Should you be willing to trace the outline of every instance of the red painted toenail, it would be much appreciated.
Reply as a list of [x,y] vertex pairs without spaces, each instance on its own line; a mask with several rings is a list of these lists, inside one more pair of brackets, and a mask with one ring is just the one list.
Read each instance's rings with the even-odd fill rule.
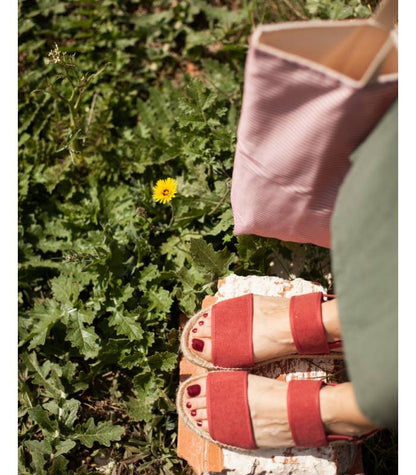
[[192,339],[192,348],[197,351],[200,352],[202,352],[204,347],[204,343],[202,340],[198,339]]
[[198,421],[197,422],[197,426],[201,427],[202,425],[202,421],[200,420]]
[[203,325],[204,325],[204,321],[200,321],[198,322],[200,326]]
[[192,406],[193,405],[189,402],[188,403],[187,401],[186,406],[189,410]]
[[197,413],[197,411],[196,410],[192,410],[191,412],[191,416],[195,417]]
[[201,388],[199,384],[195,384],[188,387],[187,388],[187,392],[190,397],[195,397],[199,395],[201,391]]
[[208,313],[204,313],[203,316],[204,318],[208,317]]
[[197,328],[193,328],[192,331],[194,333],[196,333],[197,332]]

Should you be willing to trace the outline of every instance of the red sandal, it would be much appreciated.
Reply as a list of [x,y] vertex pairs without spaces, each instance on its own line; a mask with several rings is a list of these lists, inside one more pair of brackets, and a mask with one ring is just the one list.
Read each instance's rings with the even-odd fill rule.
[[341,359],[343,356],[341,351],[332,351],[343,346],[341,341],[328,343],[322,321],[321,304],[325,295],[319,292],[293,296],[290,300],[289,308],[291,329],[297,353],[283,356],[256,363],[254,361],[252,338],[253,322],[253,293],[215,303],[211,308],[212,348],[212,363],[206,360],[188,348],[189,337],[191,330],[207,309],[202,310],[189,319],[184,328],[181,339],[181,348],[184,355],[190,362],[208,369],[245,369],[260,366],[275,361],[296,358],[322,358]]
[[[180,386],[177,397],[177,407],[179,415],[192,430],[202,437],[222,447],[234,450],[245,451],[250,451],[258,449],[253,432],[248,401],[248,373],[244,371],[215,371],[207,374],[207,407],[209,434],[198,427],[195,420],[189,416],[186,407],[185,389],[195,381],[201,379],[201,375],[190,378]],[[326,434],[321,418],[319,400],[319,392],[324,382],[320,380],[291,380],[288,384],[287,397],[288,419],[293,441],[296,447],[320,447],[343,443],[350,443],[359,444],[379,430],[373,431],[361,437],[331,434]]]

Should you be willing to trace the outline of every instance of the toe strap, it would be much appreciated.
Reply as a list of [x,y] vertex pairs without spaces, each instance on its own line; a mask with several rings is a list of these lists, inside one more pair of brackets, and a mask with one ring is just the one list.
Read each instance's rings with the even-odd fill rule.
[[323,294],[320,292],[312,293],[294,296],[290,300],[290,309],[289,307],[291,331],[298,354],[306,354],[310,355],[321,354],[329,354],[330,350],[322,320],[321,306]]
[[212,309],[212,361],[215,366],[226,368],[248,368],[254,366],[253,346],[252,339],[253,317],[253,294],[247,294],[242,296],[222,301],[214,305]]
[[248,402],[248,373],[244,371],[228,371],[224,372],[212,372],[207,374],[207,407],[209,431],[211,438],[224,444],[249,450],[253,450],[257,448],[254,437],[253,432]]

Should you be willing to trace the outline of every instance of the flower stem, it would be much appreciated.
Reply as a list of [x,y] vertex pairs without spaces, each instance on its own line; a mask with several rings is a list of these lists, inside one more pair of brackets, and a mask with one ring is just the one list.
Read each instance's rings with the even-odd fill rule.
[[173,206],[171,202],[169,202],[169,203],[171,210],[171,218],[168,226],[170,227],[173,223],[174,219],[174,210]]

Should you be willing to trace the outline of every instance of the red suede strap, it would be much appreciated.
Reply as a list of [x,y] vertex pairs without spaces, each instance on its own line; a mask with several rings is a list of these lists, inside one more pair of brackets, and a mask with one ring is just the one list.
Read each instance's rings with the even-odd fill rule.
[[213,439],[224,444],[249,450],[253,450],[257,448],[254,438],[248,402],[248,373],[244,371],[227,371],[225,372],[216,372],[208,373],[207,378],[207,408],[209,432]]
[[330,351],[322,321],[322,314],[321,310],[322,296],[321,292],[293,296],[290,300],[290,322],[292,334],[298,354],[328,354]]
[[[366,437],[362,437],[362,438],[353,436],[334,434],[328,434],[327,437],[328,442],[340,442],[342,441],[351,443],[358,444],[362,443],[364,441]],[[372,435],[378,431],[373,431],[368,435]]]
[[218,303],[213,306],[211,314],[212,323],[212,361],[215,366],[230,368],[241,368],[254,366],[253,345],[252,341],[253,321],[253,294],[248,294],[242,296],[226,300]]
[[328,446],[328,441],[324,429],[321,417],[319,399],[319,393],[322,385],[322,381],[308,380],[293,380],[289,382],[287,396],[288,418],[293,440],[296,446],[303,447],[313,447]]

